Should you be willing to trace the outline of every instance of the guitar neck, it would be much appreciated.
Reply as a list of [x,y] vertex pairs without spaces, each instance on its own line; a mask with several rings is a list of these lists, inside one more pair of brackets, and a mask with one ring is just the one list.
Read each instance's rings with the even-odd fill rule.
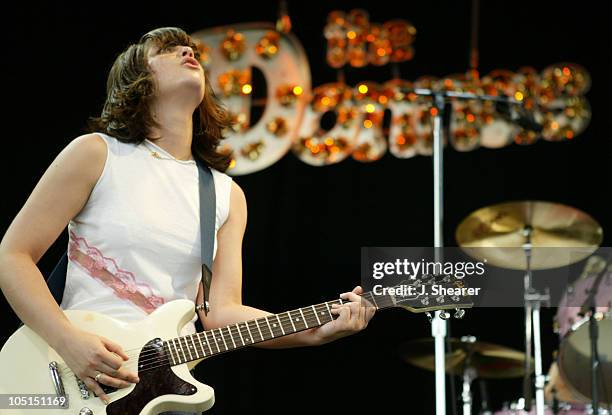
[[[308,329],[320,326],[338,317],[330,312],[333,304],[344,304],[341,299],[330,301],[260,318],[171,339],[163,342],[163,346],[169,362],[172,366],[181,364],[248,346]],[[394,306],[394,301],[391,296],[379,295],[374,296],[372,292],[362,294],[362,298],[378,309],[388,308]]]

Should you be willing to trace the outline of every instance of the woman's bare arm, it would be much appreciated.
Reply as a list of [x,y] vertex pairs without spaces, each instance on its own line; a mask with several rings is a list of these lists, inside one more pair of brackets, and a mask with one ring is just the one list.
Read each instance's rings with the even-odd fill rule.
[[[74,344],[67,345],[66,339],[73,339],[78,331],[69,322],[52,296],[39,269],[36,264],[72,218],[78,214],[86,203],[95,184],[103,171],[107,153],[106,144],[101,137],[95,134],[87,134],[74,139],[55,159],[40,180],[23,207],[10,225],[0,244],[0,288],[19,318],[62,355],[71,368],[79,375],[85,375],[85,361],[96,361],[96,357],[75,356],[84,354],[85,343],[94,348],[91,353],[97,353],[99,359],[108,361],[117,368],[121,365],[121,359],[106,350],[114,351],[126,359],[119,346],[105,339],[99,340],[83,333],[80,351],[74,350]],[[69,360],[81,360],[78,364]]]
[[67,320],[52,297],[36,264],[70,221],[84,206],[94,185],[102,171],[106,156],[106,147],[99,136],[91,134],[75,139],[59,154],[44,174],[21,210],[10,225],[0,244],[0,286],[8,301],[22,321],[45,339],[49,344],[54,345],[68,324]]

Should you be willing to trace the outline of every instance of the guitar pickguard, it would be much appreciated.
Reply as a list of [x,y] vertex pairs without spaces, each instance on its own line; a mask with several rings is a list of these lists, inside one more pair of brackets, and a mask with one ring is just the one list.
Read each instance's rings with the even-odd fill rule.
[[[138,374],[140,381],[136,384],[134,389],[128,395],[109,404],[106,408],[107,415],[130,415],[140,413],[145,406],[152,400],[159,396],[168,394],[185,395],[192,395],[197,392],[197,388],[179,377],[173,372],[168,362],[168,358],[162,346],[162,341],[158,338],[150,341],[144,346],[139,355],[139,369],[143,364],[147,370],[139,370]],[[158,367],[146,368],[146,362],[156,361],[160,362]]]

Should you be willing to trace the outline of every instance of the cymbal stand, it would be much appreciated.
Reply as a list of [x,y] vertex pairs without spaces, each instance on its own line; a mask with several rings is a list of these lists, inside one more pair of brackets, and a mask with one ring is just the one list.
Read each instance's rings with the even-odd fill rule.
[[460,338],[462,342],[472,345],[469,350],[468,356],[467,356],[463,372],[463,388],[462,392],[463,410],[463,415],[472,415],[472,409],[473,401],[471,389],[471,385],[477,374],[476,370],[471,366],[472,350],[473,344],[477,339],[473,336],[464,336]]
[[535,366],[535,385],[536,407],[536,415],[544,415],[544,394],[545,378],[542,368],[542,357],[541,338],[540,307],[542,302],[548,303],[550,300],[550,296],[547,292],[543,294],[539,293],[532,285],[532,272],[531,268],[532,252],[532,246],[531,242],[532,228],[527,225],[524,230],[524,234],[526,241],[523,246],[526,259],[526,271],[524,279],[525,325],[525,351],[526,355],[525,364],[525,372],[523,384],[523,393],[525,401],[525,410],[528,411],[531,409],[532,392],[531,387],[531,372],[532,340],[533,338],[533,350]]

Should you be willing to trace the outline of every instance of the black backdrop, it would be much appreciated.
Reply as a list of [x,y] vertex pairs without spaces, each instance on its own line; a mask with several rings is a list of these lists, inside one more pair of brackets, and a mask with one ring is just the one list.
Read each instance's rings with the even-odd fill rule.
[[[360,246],[428,246],[433,243],[432,166],[430,156],[401,160],[389,155],[368,165],[349,160],[329,167],[310,167],[290,154],[266,170],[235,179],[247,194],[249,221],[244,244],[244,299],[247,304],[277,312],[333,298],[358,284]],[[275,20],[277,7],[275,0],[246,3],[201,2],[162,2],[158,3],[102,2],[44,5],[27,2],[4,12],[4,110],[1,174],[3,189],[0,231],[4,232],[53,158],[70,140],[81,134],[87,117],[98,113],[103,101],[106,75],[116,54],[150,28],[173,25],[191,31],[231,23]],[[454,229],[469,212],[489,204],[518,199],[548,200],[575,206],[591,214],[604,228],[604,245],[609,245],[612,220],[608,203],[612,141],[607,127],[609,118],[605,93],[610,92],[605,59],[610,53],[610,30],[602,9],[596,2],[517,1],[509,2],[481,2],[481,73],[497,68],[517,69],[528,64],[539,70],[552,63],[567,61],[584,65],[592,74],[593,86],[588,96],[594,116],[588,130],[572,141],[555,143],[541,141],[528,147],[511,146],[496,150],[481,149],[467,153],[445,150],[445,244],[454,245]],[[215,388],[217,401],[212,413],[272,413],[348,411],[355,413],[434,413],[433,374],[405,365],[396,352],[401,342],[430,335],[427,318],[396,309],[377,314],[365,332],[322,347],[282,350],[249,349],[221,356],[199,366],[199,377]],[[415,60],[401,65],[402,78],[413,80],[426,73],[439,76],[464,71],[468,64],[470,1],[436,1],[408,2],[382,0],[375,2],[359,1],[289,2],[295,33],[304,46],[310,63],[314,86],[334,81],[337,73],[325,63],[325,42],[322,33],[328,11],[365,7],[377,23],[398,17],[411,20],[418,29]],[[522,309],[469,310],[464,321],[452,322],[452,335],[475,334],[479,339],[522,349]],[[520,379],[487,382],[494,408],[520,396]],[[384,81],[391,78],[389,67],[347,70],[347,82],[351,84],[364,80]],[[547,368],[558,343],[551,327],[554,308],[544,310],[544,361]],[[38,264],[45,273],[50,271],[68,241],[63,235]],[[17,319],[2,298],[1,343],[17,327]]]

